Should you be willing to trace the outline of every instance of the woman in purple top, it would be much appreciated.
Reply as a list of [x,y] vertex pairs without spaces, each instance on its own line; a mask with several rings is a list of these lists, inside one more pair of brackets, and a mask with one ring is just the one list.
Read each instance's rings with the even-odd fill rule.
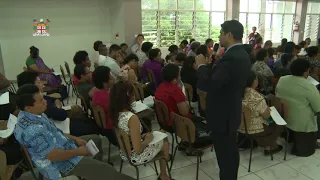
[[157,48],[155,49],[151,49],[149,52],[149,60],[148,60],[143,64],[141,72],[142,80],[148,81],[148,71],[146,70],[150,69],[153,72],[154,76],[154,84],[151,85],[155,88],[159,87],[158,86],[162,81],[162,74],[161,76],[162,70],[162,65],[161,50]]
[[267,49],[268,53],[268,59],[267,64],[272,71],[274,70],[274,60],[275,62],[273,55],[275,54],[275,50],[273,48],[269,48]]

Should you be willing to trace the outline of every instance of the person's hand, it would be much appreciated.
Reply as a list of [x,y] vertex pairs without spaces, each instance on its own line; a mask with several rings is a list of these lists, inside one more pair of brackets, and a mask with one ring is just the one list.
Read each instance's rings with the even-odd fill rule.
[[208,64],[208,59],[201,54],[197,56],[196,55],[195,61],[198,68],[200,65],[204,65]]
[[153,134],[151,133],[147,133],[144,138],[144,142],[145,140],[148,144],[152,141],[153,137]]
[[56,99],[55,102],[56,107],[60,109],[61,109],[63,105],[61,101],[58,99]]
[[77,154],[80,156],[91,156],[91,154],[86,146],[79,146],[81,147],[77,148]]
[[76,142],[78,146],[86,146],[87,143],[88,142],[78,137],[74,137],[74,141]]

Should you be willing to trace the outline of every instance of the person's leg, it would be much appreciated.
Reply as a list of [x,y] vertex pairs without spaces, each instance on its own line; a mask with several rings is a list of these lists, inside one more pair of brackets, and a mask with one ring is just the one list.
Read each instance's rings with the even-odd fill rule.
[[237,132],[233,132],[235,133],[224,134],[220,133],[216,133],[212,134],[214,147],[217,157],[218,163],[220,170],[220,180],[237,180],[238,171],[239,165],[239,154],[237,144]]
[[103,154],[102,143],[101,139],[99,135],[85,135],[87,136],[82,136],[79,138],[86,140],[86,141],[93,140],[93,141],[99,150],[99,152],[94,158],[100,161],[103,161]]
[[111,166],[109,164],[105,163],[86,157],[84,157],[79,163],[71,172],[66,175],[72,175],[77,176],[83,178],[87,180],[104,180],[108,179],[117,180],[133,180],[135,179],[119,172]]
[[[169,179],[169,176],[167,174],[167,166],[166,168],[167,163],[166,161],[162,159],[162,160],[159,161],[160,165],[160,176],[162,180]],[[164,154],[167,160],[169,160],[169,144],[167,139],[164,139],[162,148],[161,150]]]

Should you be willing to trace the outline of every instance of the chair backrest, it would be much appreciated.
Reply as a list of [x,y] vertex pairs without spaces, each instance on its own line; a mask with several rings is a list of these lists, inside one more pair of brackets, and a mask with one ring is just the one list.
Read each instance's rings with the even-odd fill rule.
[[276,99],[275,95],[271,94],[269,94],[266,96],[266,100],[269,107],[271,107],[275,105],[275,97]]
[[154,78],[154,74],[152,70],[151,69],[147,69],[148,77],[150,83],[154,83],[155,82]]
[[85,99],[81,94],[79,97],[81,101],[81,105],[82,105],[85,112],[86,114],[90,113],[88,112],[89,108],[89,107],[86,100]]
[[17,91],[15,86],[12,81],[11,83],[10,81],[10,87],[9,85],[8,91],[9,91],[16,94]]
[[199,97],[200,105],[201,109],[204,110],[206,109],[206,100],[207,92],[202,91],[198,89],[197,88],[197,93]]
[[184,83],[184,85],[186,93],[186,99],[189,103],[189,105],[192,100],[193,96],[193,89],[191,85],[187,83]]
[[73,80],[71,78],[70,82],[72,86],[73,90],[73,91],[78,98],[80,98],[80,95],[76,86],[75,85]]
[[284,99],[282,99],[277,97],[276,96],[274,105],[277,110],[282,117],[286,120],[288,117],[288,113],[289,109],[287,101]]
[[141,100],[143,103],[144,97],[144,91],[142,85],[138,83],[132,83],[134,90],[135,95],[135,99],[136,101]]
[[99,127],[105,129],[106,127],[106,116],[104,111],[102,107],[98,105],[90,103],[91,105],[92,110],[93,114],[93,116],[96,122]]
[[163,127],[167,127],[168,125],[169,115],[169,111],[167,106],[161,101],[157,101],[159,100],[154,99],[154,106],[156,113],[157,120],[161,128]]
[[69,65],[65,60],[65,66],[68,76],[71,77],[71,73]]
[[130,159],[131,155],[131,148],[133,147],[131,147],[129,135],[124,131],[123,130],[118,128],[114,128],[115,133],[118,141],[119,146],[122,151],[126,153],[127,158],[129,161],[129,163],[131,163]]
[[243,105],[242,106],[242,117],[240,127],[240,129],[245,129],[246,134],[248,134],[248,130],[251,126],[251,110],[247,107]]
[[67,85],[69,82],[67,80],[65,72],[62,66],[63,65],[60,65],[60,69],[63,79]]
[[180,141],[185,141],[190,143],[194,143],[195,141],[195,127],[193,122],[189,119],[185,117],[179,115],[173,112],[171,112],[171,116],[176,135],[182,140]]
[[2,151],[0,149],[0,179],[4,176],[6,172],[7,166],[6,154]]

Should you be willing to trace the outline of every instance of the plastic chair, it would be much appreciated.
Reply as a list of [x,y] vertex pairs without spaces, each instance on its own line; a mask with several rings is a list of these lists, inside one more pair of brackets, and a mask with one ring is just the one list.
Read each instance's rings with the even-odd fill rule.
[[44,179],[43,175],[39,172],[39,177],[37,177],[35,172],[34,167],[29,154],[26,148],[22,145],[21,144],[21,149],[22,149],[25,160],[28,167],[31,172],[34,179],[37,180],[44,180]]
[[[67,93],[69,97],[69,94],[71,86],[72,81],[70,77],[69,78],[68,80],[64,70],[62,66],[60,64],[60,70],[64,81],[65,81],[67,88]],[[68,97],[67,104],[69,102],[69,98]]]
[[[130,165],[134,167],[136,171],[137,179],[139,180],[139,171],[138,166],[140,166],[140,165],[136,165],[131,162],[131,158],[132,148],[130,141],[129,135],[121,129],[115,128],[115,133],[117,137],[118,142],[121,150],[125,153],[127,159]],[[141,164],[141,165],[145,165],[150,162],[153,162],[155,167],[156,174],[159,175],[158,171],[157,170],[156,161],[161,160],[163,160],[162,159],[166,161],[164,154],[161,151],[155,158],[148,162]],[[171,174],[170,169],[168,163],[166,163],[167,168],[170,179],[171,179]],[[124,160],[122,159],[121,158],[120,171],[121,173],[122,171],[122,169]]]
[[135,95],[135,99],[136,101],[141,100],[142,103],[144,99],[144,91],[142,85],[138,83],[132,83],[134,90]]

